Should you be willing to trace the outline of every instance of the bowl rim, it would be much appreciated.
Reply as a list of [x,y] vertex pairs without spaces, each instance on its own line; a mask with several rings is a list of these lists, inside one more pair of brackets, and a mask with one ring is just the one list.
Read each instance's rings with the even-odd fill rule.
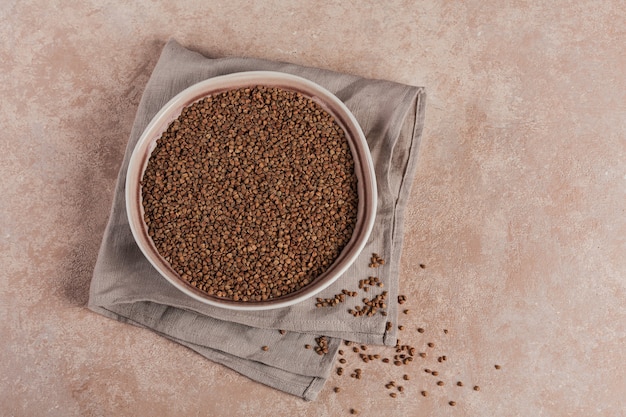
[[[134,239],[143,254],[160,275],[180,291],[198,301],[216,307],[244,311],[270,310],[294,305],[312,297],[331,285],[352,265],[364,248],[373,229],[377,208],[377,185],[372,157],[364,134],[356,118],[343,102],[327,89],[308,79],[287,73],[275,71],[244,71],[213,77],[189,86],[169,100],[150,121],[139,138],[130,157],[125,180],[125,202],[128,221]],[[205,97],[229,90],[257,85],[273,87],[296,91],[313,100],[330,113],[345,132],[354,161],[359,197],[357,219],[352,237],[336,259],[324,272],[299,290],[281,297],[264,301],[245,302],[229,300],[211,296],[186,283],[158,252],[147,232],[147,226],[143,218],[143,208],[140,182],[157,140],[172,122],[179,116],[182,109]]]

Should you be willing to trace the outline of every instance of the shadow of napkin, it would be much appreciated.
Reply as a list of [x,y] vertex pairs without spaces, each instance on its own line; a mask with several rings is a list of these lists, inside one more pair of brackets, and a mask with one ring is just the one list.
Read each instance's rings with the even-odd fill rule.
[[[369,344],[396,345],[396,325],[387,330],[386,323],[397,320],[398,269],[403,233],[403,215],[415,170],[424,117],[425,92],[422,88],[285,63],[246,58],[211,59],[183,47],[171,39],[165,46],[142,96],[118,178],[111,214],[103,238],[91,283],[88,307],[95,312],[120,321],[147,328],[194,350],[206,358],[225,365],[252,379],[307,400],[314,400],[329,375],[342,339]],[[345,289],[359,292],[357,296],[336,307],[315,308],[315,297],[290,307],[265,311],[232,311],[203,304],[185,295],[170,284],[152,267],[135,243],[125,213],[124,186],[129,159],[135,144],[152,118],[172,97],[193,84],[215,76],[250,70],[268,70],[294,74],[316,82],[336,95],[353,113],[363,130],[373,158],[378,186],[378,201],[376,223],[365,248],[351,267],[332,285],[316,296],[330,299]],[[372,298],[383,290],[388,292],[386,316],[354,317],[346,311],[361,302],[364,297]],[[321,355],[303,347],[307,344],[316,346],[315,338],[321,335],[328,336],[329,354]],[[365,292],[358,289],[358,280],[377,276],[384,286]],[[379,268],[369,268],[371,253],[378,253],[387,263]],[[266,352],[261,346],[270,346]],[[284,335],[278,329],[287,330]]]

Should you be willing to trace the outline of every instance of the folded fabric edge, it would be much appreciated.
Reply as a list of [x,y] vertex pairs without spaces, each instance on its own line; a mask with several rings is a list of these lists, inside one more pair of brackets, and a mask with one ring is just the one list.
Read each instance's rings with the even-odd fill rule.
[[292,373],[257,362],[245,359],[214,349],[198,345],[163,333],[103,307],[95,305],[88,305],[87,308],[94,312],[122,323],[129,324],[148,330],[195,351],[197,353],[209,360],[227,367],[255,381],[292,395],[300,397],[307,401],[314,401],[325,384],[326,378],[309,376]]
[[[421,143],[425,117],[425,113],[426,99],[427,95],[424,87],[418,87],[416,108],[415,113],[415,119],[409,157],[405,171],[402,177],[403,179],[396,206],[398,208],[404,208],[409,197],[418,163],[419,152]],[[400,213],[396,212],[396,220],[393,231],[394,237],[399,232],[403,232],[404,216],[404,209]]]
[[[410,195],[413,178],[416,169],[420,146],[425,113],[425,91],[424,87],[416,87],[415,96],[406,116],[409,120],[404,122],[403,130],[405,135],[409,138],[409,142],[405,162],[404,171],[401,176],[402,180],[397,193],[397,198],[393,207],[394,213],[391,234],[391,256],[389,267],[391,270],[390,274],[398,277],[398,280],[391,283],[396,285],[396,294],[400,293],[399,268],[404,237],[404,223],[405,211]],[[390,330],[385,330],[382,339],[384,345],[388,346],[392,346],[396,344],[398,339],[397,326],[392,326]],[[397,320],[398,311],[396,305],[393,312],[393,317]]]
[[[385,345],[383,342],[384,333],[375,333],[366,328],[362,329],[351,328],[350,330],[342,328],[337,328],[337,330],[317,329],[304,331],[293,328],[293,326],[286,323],[282,323],[274,325],[259,324],[255,323],[251,324],[237,321],[232,321],[233,323],[245,326],[255,327],[259,329],[272,330],[282,329],[291,332],[314,335],[324,335],[329,337],[343,339],[366,344]],[[107,301],[105,305],[132,304],[139,302],[149,302],[161,304],[171,307],[192,312],[199,315],[205,315],[200,311],[195,309],[193,305],[189,305],[173,303],[169,300],[156,297],[150,298],[128,297],[126,298],[119,298],[112,302]],[[92,297],[90,305],[102,306],[102,300],[97,297]],[[338,320],[328,321],[321,319],[315,321],[318,324],[323,323],[344,324],[336,322]],[[387,339],[387,346],[395,346],[395,339],[390,339],[388,334]],[[217,320],[222,320],[224,319],[209,316]],[[304,323],[315,320],[303,320]]]
[[[215,362],[223,365],[255,381],[292,395],[300,397],[307,401],[312,401],[316,399],[319,393],[325,384],[327,378],[315,377],[311,377],[291,374],[289,381],[249,365],[252,361],[247,361],[217,350],[210,349],[163,335],[165,337],[191,349],[206,358]],[[293,382],[294,377],[303,380],[299,383]],[[229,361],[229,357],[235,359]]]

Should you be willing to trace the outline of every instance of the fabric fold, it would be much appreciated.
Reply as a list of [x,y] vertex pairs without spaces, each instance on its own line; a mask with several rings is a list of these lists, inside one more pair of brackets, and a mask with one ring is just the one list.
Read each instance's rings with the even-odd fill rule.
[[[149,329],[190,348],[207,358],[279,390],[311,400],[317,396],[329,374],[342,339],[369,344],[395,345],[397,338],[396,327],[385,323],[397,321],[398,268],[402,245],[404,214],[416,165],[424,119],[425,93],[423,88],[380,80],[372,80],[320,69],[250,58],[229,58],[211,59],[183,47],[171,39],[165,46],[142,96],[119,174],[110,218],[104,234],[92,280],[88,308],[110,318]],[[336,307],[316,307],[314,298],[286,308],[253,312],[228,310],[206,305],[187,296],[168,283],[147,261],[133,240],[125,213],[124,186],[129,158],[139,137],[152,118],[172,97],[193,84],[215,76],[251,70],[279,71],[301,76],[319,84],[338,96],[352,112],[364,131],[374,161],[379,197],[375,226],[365,248],[356,261],[335,283],[317,296],[330,299],[344,289],[359,293]],[[361,304],[364,297],[372,297],[387,290],[387,316],[354,317],[347,310]],[[304,345],[316,345],[315,338],[324,335],[329,339],[329,353],[320,356]],[[375,275],[384,284],[383,288],[373,287],[369,293],[359,290],[358,281]],[[388,261],[383,267],[369,269],[370,257],[374,251]],[[269,346],[266,352],[260,346]]]

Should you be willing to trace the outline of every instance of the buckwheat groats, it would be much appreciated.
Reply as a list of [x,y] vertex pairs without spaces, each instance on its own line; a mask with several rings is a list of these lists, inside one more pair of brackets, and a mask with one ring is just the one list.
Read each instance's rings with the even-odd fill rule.
[[295,91],[259,86],[232,90],[209,96],[185,108],[158,140],[142,179],[142,202],[149,234],[159,253],[186,282],[209,295],[241,302],[262,301],[287,295],[304,287],[329,268],[351,238],[356,222],[358,197],[354,163],[345,134],[334,118],[317,103]]

